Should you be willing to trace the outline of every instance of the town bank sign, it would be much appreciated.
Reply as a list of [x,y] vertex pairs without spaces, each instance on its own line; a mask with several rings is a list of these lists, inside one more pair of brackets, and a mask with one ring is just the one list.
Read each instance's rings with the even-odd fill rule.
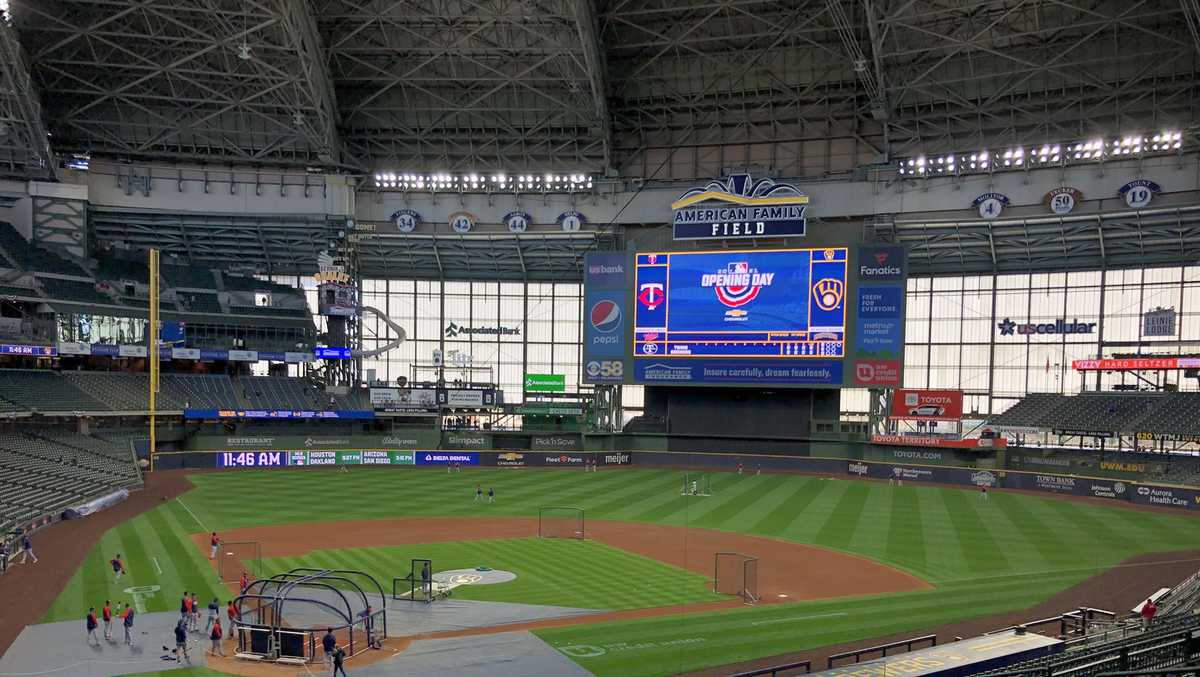
[[809,197],[790,184],[778,183],[768,178],[753,180],[749,174],[737,174],[722,180],[715,180],[702,187],[690,189],[671,205],[673,212],[673,238],[679,240],[768,238],[773,237],[797,237],[806,235],[806,213]]

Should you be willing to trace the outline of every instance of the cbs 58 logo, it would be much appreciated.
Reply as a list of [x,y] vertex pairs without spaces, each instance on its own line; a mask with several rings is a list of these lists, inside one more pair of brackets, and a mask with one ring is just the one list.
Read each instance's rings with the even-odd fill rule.
[[586,371],[589,378],[598,379],[619,379],[623,378],[624,364],[621,360],[594,360],[588,362],[586,366]]

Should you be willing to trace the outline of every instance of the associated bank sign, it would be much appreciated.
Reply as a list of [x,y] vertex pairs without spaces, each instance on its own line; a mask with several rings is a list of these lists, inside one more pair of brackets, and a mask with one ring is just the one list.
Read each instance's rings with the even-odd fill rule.
[[737,174],[688,191],[671,205],[673,212],[673,236],[675,240],[737,239],[804,236],[806,232],[806,213],[809,197],[790,184],[778,183],[768,178],[753,180],[749,174]]

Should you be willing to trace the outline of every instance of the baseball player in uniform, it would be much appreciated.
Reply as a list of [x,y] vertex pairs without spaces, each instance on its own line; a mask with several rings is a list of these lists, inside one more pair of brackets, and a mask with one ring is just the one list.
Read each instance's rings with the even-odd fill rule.
[[88,644],[94,643],[99,646],[100,642],[96,634],[98,624],[96,614],[94,607],[90,607],[86,617],[85,624],[87,632],[87,640]]
[[134,623],[135,612],[126,601],[122,615],[124,631],[124,642],[128,645],[132,645],[132,634]]

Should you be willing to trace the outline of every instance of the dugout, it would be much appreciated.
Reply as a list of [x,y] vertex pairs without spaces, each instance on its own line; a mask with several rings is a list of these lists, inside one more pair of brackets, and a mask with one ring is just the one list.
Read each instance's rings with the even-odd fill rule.
[[351,657],[376,645],[387,637],[386,598],[382,586],[370,575],[360,571],[305,568],[297,568],[251,582],[243,593],[234,599],[237,621],[237,658],[303,664],[318,660],[321,640],[327,629],[332,629],[340,647]]

